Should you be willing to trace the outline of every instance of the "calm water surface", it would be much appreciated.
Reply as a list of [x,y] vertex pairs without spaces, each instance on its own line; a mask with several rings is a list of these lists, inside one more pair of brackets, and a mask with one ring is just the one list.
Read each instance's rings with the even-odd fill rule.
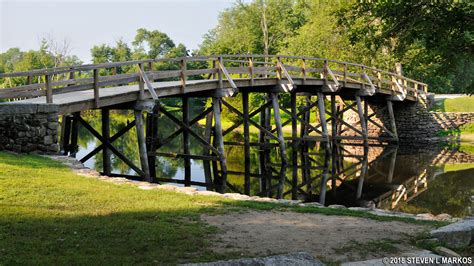
[[[327,145],[323,143],[313,142],[306,142],[293,150],[290,142],[287,146],[289,164],[285,166],[281,163],[278,148],[261,149],[251,146],[251,160],[247,168],[251,170],[245,173],[244,146],[225,146],[228,165],[228,175],[225,191],[278,198],[299,199],[306,201],[316,201],[326,205],[337,204],[348,206],[376,206],[380,208],[415,213],[424,213],[429,212],[435,214],[446,213],[459,217],[471,215],[472,203],[471,198],[474,194],[474,163],[464,154],[436,147],[429,147],[371,146],[367,149],[360,145],[340,144]],[[158,157],[156,167],[157,177],[184,181],[184,163],[182,159],[175,159]],[[133,129],[114,142],[114,146],[139,165],[135,131]],[[79,152],[76,157],[81,158],[97,146],[99,142],[83,128],[80,128]],[[198,189],[213,189],[205,186],[204,164],[202,160],[191,160],[191,181],[204,183]],[[111,129],[112,135],[133,119],[129,113],[113,114]],[[137,175],[124,162],[112,156],[113,173],[128,175]],[[165,118],[160,118],[160,138],[167,136],[178,128]],[[162,148],[160,152],[181,152],[183,137],[179,136]],[[100,152],[84,164],[89,167],[102,171],[102,157]],[[191,154],[202,154],[203,146],[191,137]],[[93,114],[85,117],[95,129],[100,130],[100,117]],[[243,135],[237,131],[225,137],[225,141],[243,141]],[[194,125],[195,132],[203,133],[203,128]],[[251,135],[251,141],[258,141],[258,134]],[[266,158],[263,167],[259,167],[261,158]],[[292,164],[294,155],[297,159],[297,165]]]

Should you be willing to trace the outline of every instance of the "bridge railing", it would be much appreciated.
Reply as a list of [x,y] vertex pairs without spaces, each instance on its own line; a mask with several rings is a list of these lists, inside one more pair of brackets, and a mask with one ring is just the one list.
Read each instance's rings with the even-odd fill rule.
[[335,84],[339,87],[349,84],[357,84],[363,89],[373,89],[389,91],[395,95],[401,94],[417,98],[420,92],[426,92],[428,88],[427,84],[413,80],[397,74],[359,64],[321,58],[278,55],[244,55],[224,55],[165,58],[83,65],[9,73],[1,73],[0,78],[6,88],[0,88],[0,100],[15,100],[45,96],[45,103],[53,103],[53,95],[61,94],[76,91],[93,90],[96,103],[98,106],[101,88],[138,84],[141,91],[146,90],[145,82],[140,73],[140,68],[150,82],[163,81],[180,81],[183,90],[190,79],[209,79],[217,81],[222,86],[234,87],[233,79],[243,78],[250,79],[251,85],[256,78],[277,78],[293,83],[293,79],[302,79],[303,84],[307,79],[320,79],[327,83]]

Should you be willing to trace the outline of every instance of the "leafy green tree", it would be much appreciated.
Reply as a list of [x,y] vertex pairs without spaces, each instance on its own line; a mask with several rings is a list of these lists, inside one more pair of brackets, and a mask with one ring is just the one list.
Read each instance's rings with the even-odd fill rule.
[[113,48],[105,44],[100,44],[102,45],[97,45],[92,48],[91,51],[92,61],[94,64],[111,62],[113,57]]
[[149,52],[145,52],[148,57],[149,58],[154,58],[161,57],[167,54],[175,45],[174,43],[168,35],[160,31],[156,30],[151,31],[143,28],[138,29],[133,42],[132,43],[140,54],[143,54],[147,47]]
[[338,22],[346,27],[351,43],[362,43],[370,49],[388,49],[398,61],[404,63],[404,70],[407,75],[420,78],[429,82],[435,92],[474,92],[473,82],[474,74],[474,35],[473,31],[474,3],[470,1],[411,1],[371,1],[355,2],[340,9],[338,13]]
[[293,34],[293,32],[304,24],[306,20],[306,8],[309,2],[305,0],[260,0],[249,3],[238,1],[230,8],[221,13],[219,19],[218,26],[207,33],[205,36],[199,52],[202,54],[225,54],[223,53],[236,54],[256,53],[263,54],[273,54],[278,52],[281,47],[287,46],[287,37]]

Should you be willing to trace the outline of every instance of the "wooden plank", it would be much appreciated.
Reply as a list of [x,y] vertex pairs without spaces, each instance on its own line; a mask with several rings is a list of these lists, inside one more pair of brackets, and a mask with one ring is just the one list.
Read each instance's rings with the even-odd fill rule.
[[243,114],[244,136],[244,173],[245,171],[244,180],[244,193],[247,195],[251,194],[250,193],[250,161],[251,163],[250,156],[250,139],[249,124],[248,120],[250,119],[249,114],[249,97],[248,92],[242,92]]

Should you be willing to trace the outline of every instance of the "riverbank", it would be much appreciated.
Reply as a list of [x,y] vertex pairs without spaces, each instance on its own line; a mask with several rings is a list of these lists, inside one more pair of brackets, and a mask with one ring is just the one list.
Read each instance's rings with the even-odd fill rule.
[[[394,246],[401,244],[401,248],[382,250],[388,255],[396,255],[400,251],[414,248],[412,244],[418,234],[445,223],[415,220],[410,218],[381,216],[355,210],[269,203],[265,202],[236,201],[225,197],[213,197],[196,194],[190,188],[190,195],[166,189],[151,189],[140,183],[133,187],[126,182],[103,182],[111,179],[97,176],[84,177],[72,172],[70,168],[56,161],[39,156],[0,153],[0,237],[0,264],[86,264],[102,262],[107,264],[164,263],[174,264],[184,262],[209,261],[247,256],[259,256],[285,251],[272,249],[271,241],[261,245],[269,247],[267,251],[248,253],[250,247],[240,247],[244,239],[236,240],[233,248],[216,249],[220,239],[232,231],[221,227],[218,222],[230,225],[229,221],[240,222],[250,221],[250,216],[258,223],[264,224],[276,217],[281,220],[279,227],[267,227],[261,237],[278,238],[289,244],[302,233],[309,220],[328,219],[335,226],[330,230],[338,237],[317,238],[304,238],[309,246],[349,247],[347,249],[333,250],[342,254],[353,254],[340,260],[349,260],[366,253],[366,249],[350,249],[350,245],[375,246],[386,241],[386,234],[371,234],[371,228],[375,226],[398,237],[388,241]],[[360,233],[368,234],[356,244],[351,239],[355,236],[353,222],[360,225]],[[308,226],[324,230],[329,230],[315,223]],[[252,246],[260,244],[257,238]],[[288,252],[297,248],[296,243]],[[320,257],[325,255],[316,250]],[[412,233],[403,234],[399,231]]]

